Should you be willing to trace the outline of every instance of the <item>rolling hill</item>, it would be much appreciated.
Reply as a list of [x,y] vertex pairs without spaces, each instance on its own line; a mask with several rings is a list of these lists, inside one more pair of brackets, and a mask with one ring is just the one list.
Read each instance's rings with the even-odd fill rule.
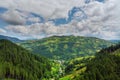
[[65,76],[59,80],[120,80],[120,44],[115,45],[117,46],[112,46],[101,50],[100,52],[96,53],[97,54],[93,57],[78,59],[76,59],[72,60],[66,68],[66,76]]
[[49,78],[49,74],[51,70],[51,63],[48,59],[41,56],[36,55],[32,54],[27,50],[26,50],[23,48],[15,44],[10,41],[2,39],[1,41],[0,39],[0,80],[27,80],[40,80],[44,78],[50,79]]
[[96,38],[92,37],[87,37],[71,36],[55,36],[51,37],[38,40],[32,40],[24,42],[19,44],[20,45],[27,49],[33,51],[31,52],[37,53],[52,59],[67,60],[79,57],[90,56],[99,51],[103,48],[105,48],[110,46],[114,43],[111,43],[111,42]]

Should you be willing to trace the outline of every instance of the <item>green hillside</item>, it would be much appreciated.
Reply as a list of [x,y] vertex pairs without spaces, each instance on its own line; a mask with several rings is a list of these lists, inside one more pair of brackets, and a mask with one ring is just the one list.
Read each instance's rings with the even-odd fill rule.
[[96,52],[100,51],[101,49],[109,46],[113,44],[111,42],[96,38],[91,37],[87,37],[71,36],[54,36],[52,37],[46,38],[38,40],[33,40],[24,42],[20,44],[18,45],[20,45],[27,49],[32,51],[33,52],[38,53],[42,55],[52,59],[67,60],[79,57],[90,56],[94,54]]
[[[114,45],[111,43],[107,41],[101,39],[90,37],[85,37],[65,36],[60,36],[62,37],[57,36],[53,36],[53,37],[46,38],[39,40],[32,40],[21,43],[18,44],[21,45],[27,49],[28,49],[27,51],[23,48],[7,40],[0,40],[0,79],[10,80],[53,80],[51,79],[60,80],[120,80],[120,62],[120,45]],[[46,58],[36,54],[31,54],[28,50],[30,50],[35,53],[37,53],[52,59],[54,59],[50,61]],[[107,47],[110,46],[112,47]],[[59,60],[54,60],[57,59]]]
[[4,80],[2,79],[9,80],[15,80],[13,79],[18,80],[42,80],[42,78],[47,78],[47,79],[49,78],[49,74],[51,70],[51,64],[49,60],[43,57],[32,54],[28,51],[21,47],[7,40],[0,40],[0,80]]
[[117,44],[119,45],[108,47],[110,48],[106,48],[97,53],[96,54],[94,57],[91,57],[79,59],[72,60],[66,68],[66,76],[65,76],[59,80],[120,80],[120,44]]

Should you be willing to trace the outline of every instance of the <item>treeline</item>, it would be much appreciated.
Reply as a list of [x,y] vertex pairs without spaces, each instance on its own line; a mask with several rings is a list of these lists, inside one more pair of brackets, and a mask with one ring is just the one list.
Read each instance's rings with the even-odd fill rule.
[[116,54],[120,54],[120,44],[117,44],[119,45],[108,47],[110,48],[106,48],[102,50],[94,56],[96,57],[94,58],[87,63],[86,66],[86,70],[80,74],[79,74],[75,76],[74,77],[72,80],[120,80],[120,56],[118,55],[114,55]]
[[46,58],[36,55],[33,54],[21,47],[7,40],[0,40],[0,79],[8,79],[23,80],[42,80],[44,78],[50,79],[48,78],[52,75],[50,75],[51,67],[51,62]]
[[107,48],[103,48],[99,53],[112,53],[118,49],[120,49],[120,42],[119,44],[113,45]]
[[87,62],[91,60],[93,57],[94,59],[94,56],[90,56],[88,57],[82,57],[74,59],[70,61],[69,62],[66,67],[65,69],[65,73],[68,74],[72,73],[82,68],[86,67]]

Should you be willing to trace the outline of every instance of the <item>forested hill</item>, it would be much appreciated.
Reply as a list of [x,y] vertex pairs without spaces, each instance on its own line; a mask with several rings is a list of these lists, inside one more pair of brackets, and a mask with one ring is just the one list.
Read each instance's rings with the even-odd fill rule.
[[[117,44],[119,45],[108,47],[110,48],[106,48],[97,53],[96,53],[95,57],[91,57],[90,59],[90,57],[85,59],[84,57],[84,59],[82,62],[76,61],[78,62],[74,61],[74,64],[72,64],[73,66],[69,65],[66,67],[67,74],[68,75],[64,77],[59,80],[66,80],[64,79],[69,80],[120,80],[120,44]],[[71,71],[71,73],[68,71],[67,70],[68,69],[72,70]],[[76,67],[73,65],[77,65],[77,67]],[[76,68],[78,69],[75,69]]]
[[19,46],[18,46],[15,44],[7,40],[2,39],[1,41],[0,39],[0,80],[4,80],[2,79],[9,80],[9,79],[12,80],[10,79],[14,80],[12,79],[19,80],[42,80],[43,77],[48,78],[48,75],[50,74],[48,74],[51,70],[51,66],[49,60],[43,57],[32,54],[30,52]]
[[24,42],[20,44],[22,46],[27,49],[32,51],[33,52],[40,54],[49,58],[56,59],[68,60],[71,59],[78,57],[80,57],[81,55],[81,57],[93,55],[95,53],[99,51],[103,48],[105,48],[110,46],[114,43],[111,43],[111,42],[96,38],[92,37],[88,37],[72,36],[52,36],[54,37],[50,37],[38,40],[33,40]]

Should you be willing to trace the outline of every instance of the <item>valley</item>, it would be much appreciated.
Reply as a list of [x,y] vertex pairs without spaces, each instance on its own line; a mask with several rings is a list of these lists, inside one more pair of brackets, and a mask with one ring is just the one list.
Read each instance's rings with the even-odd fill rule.
[[[105,62],[106,61],[110,58],[108,57],[111,56],[110,59],[112,58],[112,62],[114,59],[112,56],[120,55],[119,54],[119,49],[120,47],[114,43],[104,40],[92,37],[68,36],[52,36],[54,37],[50,37],[38,40],[30,40],[14,44],[14,43],[7,40],[3,39],[0,40],[0,54],[1,58],[0,67],[0,78],[3,79],[23,79],[27,80],[28,79],[32,80],[36,79],[47,80],[92,80],[91,76],[92,76],[92,74],[88,74],[88,70],[91,73],[90,71],[93,71],[97,69],[98,72],[91,72],[95,74],[93,75],[94,78],[93,80],[96,80],[97,78],[95,75],[100,74],[98,75],[104,74],[103,73],[99,71],[99,67],[96,67],[102,63],[100,62],[96,62],[98,61],[105,58]],[[103,62],[104,67],[107,67],[111,62],[107,62],[104,64]],[[117,79],[115,80],[119,80],[119,76],[115,78]],[[117,65],[117,64],[120,65],[118,63],[114,63]],[[114,66],[112,67],[111,65],[111,68],[114,68]],[[42,71],[44,73],[41,73],[41,69]],[[30,75],[33,73],[34,73],[34,75]],[[86,75],[88,77],[83,77]],[[104,78],[105,78],[104,75],[102,75],[103,77]],[[116,75],[117,75],[117,73],[113,74]],[[21,73],[21,69],[23,70]],[[100,77],[101,79],[99,80],[102,80],[102,78]],[[25,73],[22,75],[20,74]],[[5,66],[8,65],[10,66]],[[4,73],[2,72],[5,71]],[[110,51],[111,49],[111,53]],[[17,74],[16,72],[17,70]]]
[[0,80],[120,80],[120,0],[0,0]]
[[[114,43],[111,43],[111,42],[96,38],[92,37],[83,37],[75,36],[77,37],[73,36],[52,36],[54,37],[50,37],[39,40],[33,40],[27,41],[20,43],[17,44],[33,52],[34,53],[39,54],[59,63],[60,63],[59,69],[63,70],[62,71],[62,75],[60,74],[61,76],[60,77],[64,76],[66,73],[66,68],[67,70],[68,66],[72,66],[68,64],[74,61],[75,63],[77,58],[79,60],[76,62],[80,63],[77,65],[73,64],[74,68],[76,66],[81,66],[81,68],[84,64],[85,61],[86,63],[86,58],[90,58],[94,57],[95,53],[100,51],[102,49],[108,47],[112,45],[114,45]],[[83,60],[83,64],[81,63]],[[69,68],[71,69],[73,68],[71,67]]]

